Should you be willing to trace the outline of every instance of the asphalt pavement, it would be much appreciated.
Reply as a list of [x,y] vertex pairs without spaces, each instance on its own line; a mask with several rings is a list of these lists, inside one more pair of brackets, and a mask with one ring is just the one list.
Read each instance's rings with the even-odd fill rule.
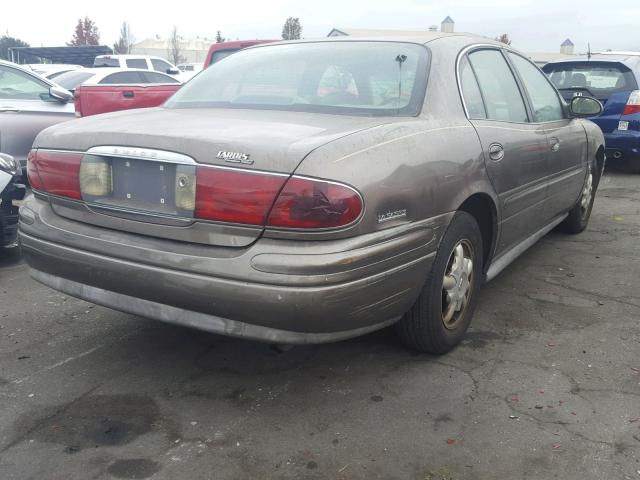
[[640,478],[640,175],[607,174],[602,180],[589,229],[576,237],[552,232],[483,288],[473,324],[462,346],[438,358],[409,351],[387,330],[336,344],[301,347],[282,352],[264,344],[213,335],[116,312],[60,294],[31,280],[26,266],[15,252],[0,257],[0,479],[414,479],[418,480],[465,479],[636,479]]

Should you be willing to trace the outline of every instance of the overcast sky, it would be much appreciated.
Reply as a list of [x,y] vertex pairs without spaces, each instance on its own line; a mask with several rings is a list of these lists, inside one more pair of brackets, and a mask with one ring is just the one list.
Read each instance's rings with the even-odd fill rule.
[[219,28],[224,36],[232,39],[279,38],[284,21],[288,16],[299,17],[303,26],[303,37],[324,37],[333,27],[408,29],[425,30],[431,25],[438,24],[448,15],[454,19],[456,31],[465,31],[492,37],[508,32],[515,48],[532,52],[555,52],[567,36],[576,44],[576,51],[586,51],[588,41],[593,51],[609,49],[622,50],[640,50],[640,0],[597,1],[543,0],[466,0],[448,1],[410,0],[248,0],[205,2],[192,0],[143,2],[139,1],[105,0],[101,1],[83,0],[34,1],[2,0],[0,32],[23,39],[33,46],[60,46],[70,40],[78,18],[88,16],[96,22],[101,34],[101,43],[111,45],[117,40],[122,20],[128,21],[137,40],[158,35],[167,37],[174,23],[181,35],[188,38],[203,37],[213,38]]

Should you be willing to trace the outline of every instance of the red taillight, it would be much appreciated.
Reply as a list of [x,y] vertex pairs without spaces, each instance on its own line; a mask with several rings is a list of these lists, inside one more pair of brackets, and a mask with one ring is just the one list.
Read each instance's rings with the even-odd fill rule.
[[338,228],[352,223],[362,214],[363,204],[360,195],[351,187],[327,181],[298,177],[291,177],[275,174],[263,174],[239,170],[199,166],[196,175],[196,187],[195,218],[234,223],[284,228],[307,229]]
[[43,184],[39,176],[35,163],[36,150],[31,150],[28,155],[27,160],[27,177],[30,185],[32,189],[37,190],[44,190]]
[[363,203],[359,194],[352,188],[344,185],[326,181],[299,177],[290,177],[272,209],[267,222],[267,226],[288,228],[307,229],[334,228],[348,225],[355,221],[361,214],[363,209]]
[[288,176],[255,173],[237,170],[215,168],[198,166],[196,176],[196,191],[195,214],[196,218],[244,224],[264,225],[266,217],[273,202]]
[[636,113],[640,113],[640,90],[632,91],[625,106],[623,111],[623,115],[631,115]]
[[41,190],[51,194],[77,199],[81,199],[81,194],[79,180],[79,174],[80,166],[83,154],[70,152],[39,150],[33,150],[29,156],[27,170],[29,181],[34,190]]

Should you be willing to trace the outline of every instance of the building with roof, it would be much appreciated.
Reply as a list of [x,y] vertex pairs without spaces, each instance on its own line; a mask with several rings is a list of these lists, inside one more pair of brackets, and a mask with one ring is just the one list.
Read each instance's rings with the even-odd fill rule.
[[[184,63],[195,63],[204,62],[209,48],[216,41],[205,38],[198,38],[194,39],[181,39],[181,54],[184,58]],[[131,54],[156,56],[169,59],[170,45],[169,39],[165,39],[158,36],[154,38],[148,38],[134,44],[131,50]]]
[[441,31],[447,33],[453,33],[455,24],[451,17],[447,16],[441,23]]
[[[424,31],[435,32],[439,31],[437,25],[432,25],[426,30],[404,30],[382,29],[370,29],[348,28],[334,28],[328,33],[327,37],[347,36],[366,37],[391,37],[395,36],[410,37],[418,37],[424,34],[426,32]],[[454,31],[455,23],[448,15],[441,23],[440,32],[453,33]]]
[[[328,37],[346,36],[363,37],[393,37],[420,38],[429,33],[438,32],[437,26],[432,26],[425,30],[398,30],[376,29],[338,28],[334,28],[329,32]],[[575,46],[568,37],[560,46],[559,51],[555,52],[531,52],[525,53],[530,59],[540,67],[551,61],[577,56],[574,52]],[[449,33],[453,33],[454,25],[453,21],[450,17],[446,17],[442,22],[440,32]]]
[[560,48],[560,52],[564,54],[571,55],[575,54],[574,53],[574,45],[572,41],[568,38],[561,44]]

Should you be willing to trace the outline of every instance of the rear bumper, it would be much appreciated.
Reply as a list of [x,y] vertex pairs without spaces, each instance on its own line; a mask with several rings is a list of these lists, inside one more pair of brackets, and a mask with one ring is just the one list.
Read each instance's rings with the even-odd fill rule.
[[[607,156],[609,159],[624,158],[632,159],[633,158],[640,159],[640,131],[629,130],[625,131],[616,130],[613,133],[604,133]],[[621,156],[616,155],[616,152],[620,152]]]
[[[58,217],[44,201],[30,198],[20,216],[20,242],[33,278],[53,288],[89,301],[126,312],[222,334],[283,343],[315,343],[333,341],[363,334],[395,322],[410,308],[419,294],[434,257],[439,237],[450,217],[446,215],[418,224],[402,226],[356,239],[310,242],[297,242],[262,239],[250,247],[219,255],[219,249],[195,246],[193,251],[177,250],[175,243],[122,232],[110,231],[111,237],[120,236],[119,254],[115,254],[102,229]],[[137,254],[144,249],[148,255]]]

